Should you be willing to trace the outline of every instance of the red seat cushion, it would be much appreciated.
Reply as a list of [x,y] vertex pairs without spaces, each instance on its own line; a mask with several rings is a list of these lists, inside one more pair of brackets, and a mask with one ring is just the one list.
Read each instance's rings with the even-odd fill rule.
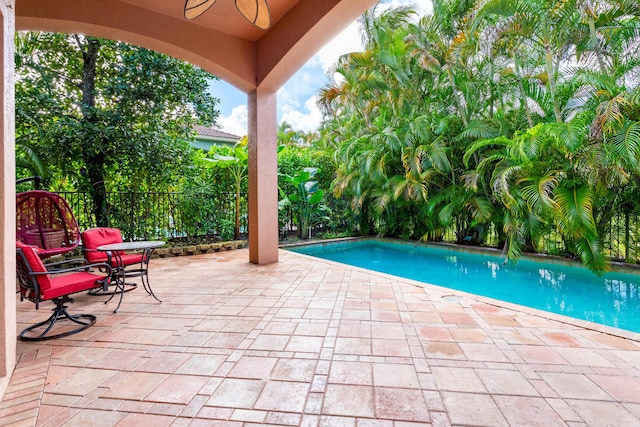
[[[128,266],[134,264],[139,264],[141,263],[143,259],[143,255],[141,254],[123,254],[125,255],[120,255],[120,257],[124,266]],[[112,257],[111,264],[112,267],[117,267],[117,263],[115,259]]]
[[41,297],[42,300],[50,300],[59,297],[91,289],[98,286],[97,280],[104,279],[104,275],[99,275],[86,272],[78,272],[51,278],[51,286]]
[[[124,266],[141,263],[143,259],[143,254],[121,254],[120,257]],[[108,258],[106,252],[101,252],[99,251],[96,253],[101,255],[100,257],[96,256],[93,256],[92,259],[94,263],[101,262],[107,262]],[[117,260],[112,256],[110,264],[113,267],[117,267]]]

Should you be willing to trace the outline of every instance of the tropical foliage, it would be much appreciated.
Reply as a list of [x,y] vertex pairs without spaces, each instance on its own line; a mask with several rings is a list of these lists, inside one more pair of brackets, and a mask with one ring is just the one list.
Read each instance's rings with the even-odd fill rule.
[[20,175],[40,174],[48,187],[89,191],[93,196],[95,216],[99,225],[108,224],[109,210],[105,196],[107,190],[145,191],[159,189],[165,190],[174,184],[190,163],[190,142],[195,124],[209,125],[215,122],[218,113],[215,108],[217,100],[207,92],[208,82],[213,76],[194,66],[158,53],[124,43],[76,35],[52,33],[18,33],[16,37],[16,115],[17,161]]
[[284,175],[284,179],[293,187],[294,191],[289,194],[284,194],[281,189],[281,199],[279,203],[279,209],[289,208],[293,215],[293,219],[297,225],[298,236],[302,239],[306,239],[310,237],[311,227],[322,222],[323,218],[322,214],[329,210],[322,202],[324,194],[324,190],[320,189],[318,181],[314,179],[317,172],[317,168],[305,168],[292,175]]
[[360,21],[365,51],[344,55],[333,67],[339,78],[321,90],[319,104],[325,115],[321,136],[322,146],[332,157],[336,170],[333,193],[349,200],[362,232],[418,239],[442,239],[445,230],[455,229],[458,242],[484,244],[488,229],[495,228],[508,260],[516,260],[524,250],[539,250],[542,242],[552,239],[560,241],[566,255],[578,257],[594,272],[605,272],[609,265],[601,244],[614,212],[638,210],[640,195],[640,56],[640,7],[636,1],[620,0],[607,1],[489,0],[434,0],[434,15],[418,18],[411,8],[384,9],[382,4],[366,13]]

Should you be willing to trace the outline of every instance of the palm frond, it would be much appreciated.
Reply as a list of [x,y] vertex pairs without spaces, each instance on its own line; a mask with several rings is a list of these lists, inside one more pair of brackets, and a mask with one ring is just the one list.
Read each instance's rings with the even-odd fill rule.
[[521,187],[521,192],[530,210],[538,213],[544,209],[552,209],[555,207],[556,203],[553,198],[554,190],[558,182],[556,176],[549,174],[541,176],[528,177],[521,182],[528,182],[528,184]]
[[473,197],[467,204],[473,218],[480,222],[488,222],[492,217],[494,213],[494,209],[492,204],[486,199],[482,197]]
[[489,139],[482,139],[474,142],[469,146],[465,152],[463,157],[463,161],[466,167],[468,167],[468,163],[470,158],[478,151],[483,148],[489,146],[500,146],[505,147],[510,145],[511,140],[503,136],[498,136],[500,137]]
[[500,135],[500,129],[493,124],[485,120],[477,120],[472,120],[469,124],[456,138],[457,141],[468,139],[486,139],[495,138]]
[[601,251],[601,246],[599,240],[595,238],[595,236],[589,234],[587,235],[578,237],[575,242],[575,246],[577,250],[577,254],[585,265],[593,272],[599,275],[601,275],[610,270],[610,264],[608,260]]
[[611,138],[614,152],[620,156],[636,171],[638,171],[638,161],[640,154],[640,122],[625,122],[621,128]]
[[582,117],[579,116],[568,122],[558,123],[556,122],[547,124],[547,129],[550,134],[558,144],[563,152],[566,148],[570,152],[574,152],[581,147],[587,132],[586,123]]
[[585,186],[573,186],[571,187],[559,187],[555,189],[554,197],[557,207],[556,211],[558,216],[559,231],[565,236],[576,237],[582,236],[588,233],[597,234],[596,227],[593,217],[593,208],[595,195],[589,187]]

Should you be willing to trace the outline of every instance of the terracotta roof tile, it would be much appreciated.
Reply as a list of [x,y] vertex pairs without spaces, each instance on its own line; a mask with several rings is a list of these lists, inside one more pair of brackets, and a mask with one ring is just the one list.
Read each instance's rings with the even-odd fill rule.
[[218,129],[206,127],[204,126],[196,125],[195,128],[197,135],[202,136],[206,136],[216,138],[229,139],[236,140],[240,140],[242,137],[224,132]]

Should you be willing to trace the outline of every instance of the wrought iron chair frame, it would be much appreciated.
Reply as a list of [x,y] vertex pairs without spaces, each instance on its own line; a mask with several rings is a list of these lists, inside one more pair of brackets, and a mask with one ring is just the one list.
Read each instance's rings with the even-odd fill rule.
[[[16,248],[17,261],[16,265],[17,277],[20,290],[21,300],[26,299],[34,303],[38,310],[41,302],[52,300],[55,305],[52,315],[47,319],[30,326],[23,330],[19,335],[21,341],[39,341],[59,338],[78,333],[92,326],[96,321],[96,316],[89,314],[81,314],[73,315],[68,312],[66,304],[75,302],[69,295],[100,287],[105,290],[108,286],[111,275],[111,268],[107,263],[86,264],[85,258],[79,258],[48,264],[44,267],[46,271],[35,271],[21,248]],[[71,292],[51,298],[44,297],[38,280],[39,276],[51,276],[62,274],[71,276],[84,272],[89,272],[94,269],[104,269],[106,276],[96,274],[94,285],[87,285],[81,288],[75,289]],[[65,319],[81,325],[77,328],[52,335],[48,335],[56,322]],[[28,336],[29,333],[46,325],[45,330],[37,336]],[[72,264],[82,262],[80,266],[67,268],[55,269],[55,267],[66,264]],[[83,275],[84,279],[86,283],[86,275]]]

